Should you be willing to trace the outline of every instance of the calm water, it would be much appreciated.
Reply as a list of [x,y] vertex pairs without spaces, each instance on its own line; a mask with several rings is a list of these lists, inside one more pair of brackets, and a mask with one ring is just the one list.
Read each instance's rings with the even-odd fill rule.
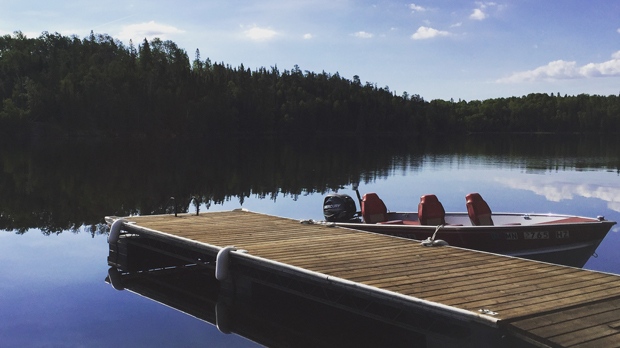
[[[336,190],[353,195],[351,183],[359,181],[361,192],[378,192],[390,210],[415,210],[420,194],[436,193],[447,211],[465,211],[465,194],[479,191],[495,212],[549,212],[590,216],[604,215],[607,219],[620,221],[620,143],[614,139],[542,136],[516,136],[512,137],[415,140],[397,142],[331,141],[284,142],[272,140],[174,144],[113,143],[109,144],[8,144],[0,148],[2,168],[0,175],[0,229],[0,261],[4,267],[0,277],[0,347],[18,347],[203,346],[207,347],[256,346],[254,342],[234,334],[223,334],[216,327],[198,318],[200,310],[191,316],[128,290],[118,291],[104,281],[108,273],[108,249],[103,216],[172,212],[172,195],[180,210],[195,210],[190,197],[197,197],[201,211],[230,210],[241,206],[250,210],[300,219],[322,219],[322,202],[325,194]],[[620,261],[616,256],[620,239],[616,225],[586,265],[587,269],[620,274]],[[297,315],[309,326],[323,314],[300,311]],[[405,341],[400,343],[434,346],[429,340]],[[337,334],[323,331],[317,322],[316,336]],[[282,346],[296,345],[287,337]],[[320,340],[303,345],[322,345]]]

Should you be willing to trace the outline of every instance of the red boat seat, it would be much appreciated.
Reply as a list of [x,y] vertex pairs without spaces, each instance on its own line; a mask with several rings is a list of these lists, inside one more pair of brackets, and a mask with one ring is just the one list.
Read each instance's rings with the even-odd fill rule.
[[473,226],[485,226],[494,225],[492,218],[492,212],[488,205],[481,196],[480,194],[476,193],[471,193],[466,196],[466,204],[468,215]]
[[387,209],[384,203],[378,196],[376,193],[366,193],[363,197],[361,204],[361,210],[363,219],[365,223],[376,223],[383,222],[387,221]]
[[418,218],[421,225],[445,225],[445,211],[443,206],[436,196],[431,194],[421,196],[419,205],[418,206]]

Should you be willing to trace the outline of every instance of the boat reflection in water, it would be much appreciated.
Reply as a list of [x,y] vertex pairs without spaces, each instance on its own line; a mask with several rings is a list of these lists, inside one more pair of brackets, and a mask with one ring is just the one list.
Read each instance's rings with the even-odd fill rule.
[[111,245],[108,263],[111,267],[106,279],[115,289],[129,291],[148,298],[215,326],[224,334],[234,333],[266,347],[507,347],[531,347],[525,343],[500,330],[477,323],[465,322],[433,313],[400,308],[393,305],[374,302],[326,289],[306,287],[301,283],[289,279],[282,282],[274,282],[258,274],[247,274],[235,277],[235,285],[222,284],[214,278],[214,260],[205,260],[203,264],[188,263],[186,257],[168,252],[154,251],[153,247],[139,238],[123,238],[115,245]]

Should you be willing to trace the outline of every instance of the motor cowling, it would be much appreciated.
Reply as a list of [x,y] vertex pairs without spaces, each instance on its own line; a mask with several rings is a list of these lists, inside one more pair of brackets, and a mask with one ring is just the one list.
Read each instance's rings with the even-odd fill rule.
[[331,222],[347,222],[354,221],[358,218],[356,217],[357,211],[355,201],[349,196],[350,195],[333,193],[326,196],[324,200],[323,209],[325,220]]

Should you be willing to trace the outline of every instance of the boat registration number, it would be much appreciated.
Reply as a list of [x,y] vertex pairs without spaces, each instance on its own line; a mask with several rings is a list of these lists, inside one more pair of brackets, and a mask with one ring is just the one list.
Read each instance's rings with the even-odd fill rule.
[[541,231],[537,232],[524,232],[524,239],[549,239],[549,233],[546,231],[539,232]]

